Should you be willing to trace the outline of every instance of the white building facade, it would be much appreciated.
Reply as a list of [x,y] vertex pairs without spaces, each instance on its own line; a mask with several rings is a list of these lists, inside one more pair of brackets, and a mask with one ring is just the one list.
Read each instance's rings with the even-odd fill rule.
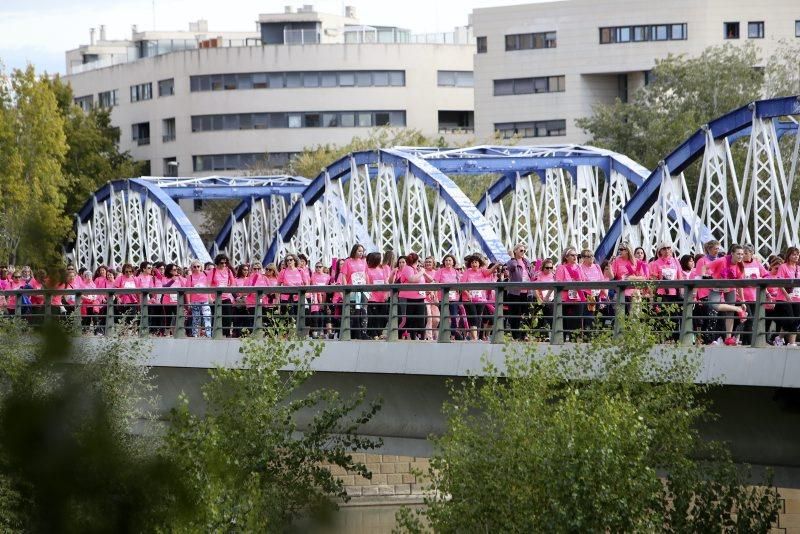
[[341,16],[318,13],[309,5],[296,12],[287,7],[286,13],[259,15],[256,32],[212,32],[203,20],[190,25],[190,32],[134,32],[129,40],[108,41],[101,27],[99,40],[83,46],[67,52],[67,74],[64,79],[71,85],[76,101],[83,106],[110,106],[112,123],[121,129],[120,149],[130,151],[134,159],[149,162],[151,175],[180,176],[241,173],[254,168],[263,169],[283,167],[294,153],[319,144],[346,144],[355,136],[366,136],[373,126],[412,127],[429,136],[442,135],[450,142],[465,142],[474,135],[472,64],[475,46],[468,26],[451,33],[418,37],[401,28],[360,25],[351,7]]
[[582,143],[589,137],[573,123],[578,118],[591,116],[593,103],[611,103],[618,97],[624,100],[645,83],[656,60],[671,54],[699,55],[705,48],[715,45],[757,43],[764,58],[774,51],[780,40],[797,41],[800,37],[800,3],[796,0],[668,0],[661,2],[642,0],[564,0],[551,2],[473,10],[472,20],[477,49],[474,62],[476,136],[482,138],[497,132],[505,139],[517,135],[523,144]]

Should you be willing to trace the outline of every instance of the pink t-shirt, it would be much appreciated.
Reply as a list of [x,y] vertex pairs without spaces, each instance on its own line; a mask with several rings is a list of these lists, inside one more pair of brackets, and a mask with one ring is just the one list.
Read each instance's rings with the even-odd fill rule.
[[[778,268],[776,275],[777,278],[788,279],[795,279],[800,278],[800,265],[791,266],[787,263],[783,263]],[[800,287],[790,290],[786,288],[792,302],[800,302]]]
[[[542,288],[538,290],[537,298],[540,296],[542,302],[552,302],[554,299],[554,290],[551,286],[551,288]],[[555,283],[555,277],[552,270],[547,272],[541,271],[536,275],[535,282],[548,282]]]
[[[460,280],[460,275],[459,271],[452,267],[441,267],[434,275],[434,282],[443,284],[458,283]],[[448,295],[448,299],[450,302],[454,302],[458,301],[458,291],[454,290],[450,290]],[[439,297],[441,301],[441,295]]]
[[[175,288],[179,288],[183,287],[183,280],[179,275],[172,278],[163,278],[161,281],[161,287]],[[176,291],[171,293],[164,293],[160,295],[162,304],[167,305],[176,305],[178,301],[178,295]]]
[[[206,273],[209,283],[209,287],[236,287],[237,285],[236,278],[230,268],[218,269],[214,267]],[[222,301],[233,302],[234,299],[232,293],[222,293],[221,297]]]
[[[303,286],[305,281],[304,281],[303,276],[300,270],[296,268],[284,268],[278,275],[278,282],[280,286]],[[289,294],[281,294],[280,300],[285,302],[289,300]],[[293,301],[298,302],[299,295],[295,293],[292,298]]]
[[[185,287],[194,287],[205,288],[209,287],[209,281],[205,273],[200,272],[196,273],[190,273],[190,275],[184,279]],[[188,301],[192,304],[208,304],[213,295],[206,293],[194,293],[188,295]]]
[[[707,266],[718,258],[711,256],[705,255],[696,262],[694,271],[695,271],[696,278],[701,278],[706,272]],[[704,299],[710,294],[711,290],[707,288],[699,288],[696,293],[697,299]]]
[[[680,280],[684,278],[682,269],[677,259],[671,256],[654,259],[649,265],[649,272],[651,279],[658,280]],[[670,295],[674,296],[678,294],[678,288],[658,288],[656,293],[660,295]]]
[[[421,273],[418,273],[416,269],[408,265],[407,265],[397,272],[396,283],[419,284],[425,283],[424,278]],[[400,290],[398,296],[401,298],[419,300],[424,298],[424,294],[422,294],[418,291],[404,290]]]
[[[744,267],[744,279],[760,279],[768,277],[769,273],[760,262],[755,259],[749,263],[743,263]],[[757,291],[755,287],[745,287],[743,290],[744,301],[749,302],[754,302],[756,299]]]
[[[570,282],[587,281],[582,271],[577,264],[561,264],[556,268],[555,275],[555,280],[559,282]],[[562,302],[576,302],[585,301],[584,290],[576,290],[566,290],[562,291]]]
[[[706,273],[714,279],[720,280],[743,279],[744,277],[744,269],[742,266],[732,263],[731,256],[728,255],[710,262],[706,266]],[[732,288],[720,288],[719,291],[725,293],[732,291]]]
[[[122,274],[114,280],[114,288],[127,289],[134,289],[139,287],[137,278],[129,274]],[[121,294],[117,296],[117,299],[120,304],[127,305],[139,304],[139,295],[135,293],[130,294]]]
[[344,275],[345,285],[362,285],[366,283],[366,275],[356,276],[354,281],[353,275],[357,273],[365,273],[367,267],[366,260],[362,258],[356,259],[352,258],[348,258],[344,261],[341,272]]
[[[479,267],[475,269],[471,267],[462,273],[460,283],[483,283],[487,281],[487,277],[493,273],[490,270]],[[484,303],[488,301],[486,289],[470,289],[463,292],[462,299],[466,302],[479,302]]]
[[[614,274],[616,280],[626,280],[632,276],[637,276],[646,279],[647,275],[646,263],[642,261],[637,261],[636,264],[629,260],[618,256],[612,263],[612,271]],[[624,292],[625,296],[632,296],[636,290],[633,288],[627,288]]]
[[[365,272],[367,283],[371,285],[387,284],[386,270],[380,266],[373,268],[367,268]],[[389,296],[389,292],[381,291],[372,291],[368,299],[368,302],[385,302]]]
[[[311,312],[317,312],[321,310],[321,306],[325,301],[325,292],[315,292],[307,294],[311,304],[310,309]],[[309,280],[309,285],[318,286],[328,286],[329,276],[323,273],[312,273]]]

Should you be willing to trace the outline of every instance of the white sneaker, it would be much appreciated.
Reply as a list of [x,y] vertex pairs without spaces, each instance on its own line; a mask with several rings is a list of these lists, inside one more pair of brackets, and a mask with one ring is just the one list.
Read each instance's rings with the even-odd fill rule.
[[721,337],[713,341],[712,341],[711,345],[723,345],[724,342],[723,341]]
[[774,339],[773,344],[775,346],[783,346],[785,343],[783,337],[779,336]]
[[785,345],[788,347],[796,347],[799,345],[796,343],[789,343]]

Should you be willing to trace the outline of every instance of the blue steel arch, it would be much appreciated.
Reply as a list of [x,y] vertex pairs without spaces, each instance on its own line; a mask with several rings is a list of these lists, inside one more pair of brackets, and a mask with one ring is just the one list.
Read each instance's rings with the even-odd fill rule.
[[[710,131],[714,139],[728,138],[734,140],[742,136],[751,128],[753,116],[763,119],[776,119],[780,117],[800,114],[800,99],[796,96],[757,101],[739,108],[710,122],[705,126],[700,128],[664,158],[663,163],[674,175],[683,171],[703,154],[705,146],[706,130]],[[623,227],[623,217],[627,217],[631,224],[637,224],[657,200],[660,186],[662,171],[660,167],[652,171],[638,190],[634,193],[621,214],[608,230],[595,251],[596,258],[608,258],[613,252],[613,248],[621,235]],[[709,232],[705,235],[701,234],[702,240],[714,238]],[[787,125],[783,125],[784,134],[793,129]]]
[[195,228],[178,204],[160,187],[151,181],[135,178],[125,180],[118,180],[107,183],[98,189],[93,195],[83,206],[76,215],[76,223],[85,223],[93,214],[95,198],[99,204],[108,200],[113,191],[125,190],[139,194],[144,198],[149,196],[160,208],[165,211],[182,237],[186,239],[191,255],[202,261],[212,261]]
[[411,149],[404,147],[397,148],[355,152],[344,156],[330,165],[317,176],[303,193],[301,198],[292,207],[269,248],[264,262],[274,261],[279,245],[279,239],[288,242],[297,230],[303,205],[309,205],[319,200],[324,191],[326,175],[332,180],[339,180],[344,184],[350,179],[351,165],[374,165],[380,163],[393,166],[397,177],[404,175],[407,169],[428,187],[437,189],[441,197],[456,214],[462,223],[469,225],[473,236],[478,241],[489,258],[494,261],[507,261],[510,257],[489,223],[460,189],[445,173],[422,156],[433,149]]

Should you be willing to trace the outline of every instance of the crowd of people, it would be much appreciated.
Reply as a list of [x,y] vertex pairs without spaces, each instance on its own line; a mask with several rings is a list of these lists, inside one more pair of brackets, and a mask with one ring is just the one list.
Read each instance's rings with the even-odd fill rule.
[[[192,291],[184,295],[187,336],[212,337],[212,307],[220,298],[222,335],[235,338],[253,330],[258,306],[263,326],[269,328],[280,317],[297,318],[298,306],[303,306],[305,326],[311,337],[336,338],[344,309],[348,311],[352,339],[386,339],[390,291],[360,291],[336,292],[331,286],[377,286],[387,284],[460,284],[458,290],[446,291],[398,290],[398,335],[402,339],[436,340],[445,308],[452,339],[488,340],[497,317],[495,289],[485,287],[465,288],[463,284],[488,284],[496,282],[544,282],[534,288],[509,285],[503,292],[503,330],[517,340],[546,339],[551,331],[556,282],[603,282],[617,280],[640,282],[624,288],[624,299],[617,298],[613,289],[562,290],[563,332],[569,340],[616,316],[615,304],[623,301],[627,312],[649,306],[666,317],[676,341],[680,333],[686,296],[683,289],[651,286],[649,281],[705,279],[799,279],[800,249],[793,247],[762,261],[751,246],[732,245],[727,253],[720,252],[720,242],[712,240],[704,244],[704,253],[677,255],[669,243],[660,244],[651,259],[645,250],[622,243],[615,258],[597,263],[591,251],[568,247],[558,262],[550,258],[528,259],[525,244],[514,246],[508,263],[493,263],[478,253],[460,260],[449,253],[440,259],[409,254],[396,257],[392,251],[367,253],[362,245],[355,244],[347,258],[337,259],[329,266],[317,261],[312,266],[303,254],[286,254],[278,264],[245,263],[234,267],[223,253],[207,264],[194,260],[187,266],[146,261],[135,267],[129,263],[117,268],[102,265],[93,270],[69,266],[56,278],[43,271],[0,266],[0,311],[36,319],[45,315],[45,295],[34,292],[16,295],[13,290],[51,288],[75,291],[81,295],[79,302],[73,294],[51,295],[48,308],[66,316],[79,312],[85,331],[104,334],[109,310],[115,321],[148,319],[147,326],[154,335],[173,335],[179,300],[177,292],[141,292],[157,288],[223,288],[212,293]],[[756,287],[697,289],[690,296],[693,335],[698,343],[735,345],[749,342]],[[770,344],[796,346],[800,318],[800,287],[767,287],[765,309]],[[116,294],[111,302],[102,290],[112,288],[139,290]],[[300,303],[299,292],[281,292],[281,287],[309,287]],[[245,287],[266,288],[257,292],[236,290]]]

